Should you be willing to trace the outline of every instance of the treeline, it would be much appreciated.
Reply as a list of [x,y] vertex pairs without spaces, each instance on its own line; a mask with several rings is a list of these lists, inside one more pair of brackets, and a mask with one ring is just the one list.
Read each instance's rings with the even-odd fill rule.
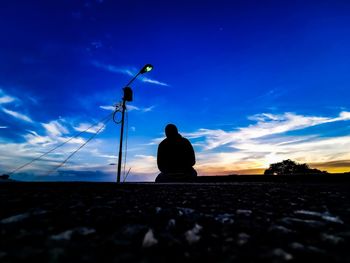
[[272,164],[271,163],[269,168],[265,170],[264,175],[282,175],[286,176],[301,175],[325,175],[330,174],[326,171],[322,171],[318,169],[314,169],[309,167],[309,165],[305,163],[301,164],[298,163],[289,159],[276,163]]

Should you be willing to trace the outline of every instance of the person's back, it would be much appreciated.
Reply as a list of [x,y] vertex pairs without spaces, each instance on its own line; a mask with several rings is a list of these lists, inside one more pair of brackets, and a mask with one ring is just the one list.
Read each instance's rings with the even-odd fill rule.
[[195,163],[195,156],[193,148],[191,144],[187,139],[182,137],[179,133],[175,125],[170,124],[166,126],[165,132],[167,138],[163,140],[160,144],[158,148],[157,159],[157,163],[158,167],[161,172],[156,179],[156,182],[190,181],[193,180],[197,175],[196,171],[192,168]]

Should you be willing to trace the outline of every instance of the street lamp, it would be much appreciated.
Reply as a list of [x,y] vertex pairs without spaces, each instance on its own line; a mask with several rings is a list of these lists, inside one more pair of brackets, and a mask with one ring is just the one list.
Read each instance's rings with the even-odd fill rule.
[[140,74],[143,74],[149,72],[153,69],[153,66],[151,64],[147,64],[140,70]]
[[154,68],[151,64],[146,64],[126,85],[123,89],[124,95],[123,93],[122,110],[121,127],[120,138],[119,151],[118,162],[117,183],[120,183],[121,175],[122,152],[123,138],[124,128],[124,124],[126,105],[126,101],[132,101],[132,89],[128,86],[141,74],[143,74],[149,72]]

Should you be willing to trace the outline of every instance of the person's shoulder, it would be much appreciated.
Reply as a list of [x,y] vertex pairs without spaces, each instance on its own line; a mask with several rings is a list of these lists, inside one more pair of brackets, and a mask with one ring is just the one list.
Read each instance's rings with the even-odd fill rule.
[[159,144],[159,146],[166,144],[168,140],[167,138],[163,139]]
[[182,138],[183,142],[191,144],[189,140],[187,138],[183,137]]

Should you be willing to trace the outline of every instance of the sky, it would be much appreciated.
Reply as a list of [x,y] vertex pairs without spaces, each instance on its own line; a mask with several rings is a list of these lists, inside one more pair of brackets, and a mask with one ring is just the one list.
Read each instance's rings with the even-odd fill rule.
[[[169,123],[176,124],[181,134],[190,140],[196,152],[196,169],[199,175],[262,174],[269,164],[289,159],[331,172],[350,172],[350,88],[350,2],[337,0],[297,1],[173,0],[169,1],[111,0],[99,0],[21,1],[0,1],[0,174],[8,173],[75,136],[68,143],[13,174],[14,179],[30,181],[116,181],[116,176],[120,126],[110,120],[105,127],[101,121],[122,98],[122,87],[147,63],[151,63],[155,69],[136,80],[131,86],[134,92],[134,100],[128,104],[127,123],[127,161],[123,168],[124,176],[129,171],[126,181],[153,181],[157,174],[156,157],[158,144],[164,137],[164,127]],[[61,167],[57,168],[69,155],[96,133],[99,128],[100,133]],[[80,134],[94,123],[98,124],[87,132]]]

